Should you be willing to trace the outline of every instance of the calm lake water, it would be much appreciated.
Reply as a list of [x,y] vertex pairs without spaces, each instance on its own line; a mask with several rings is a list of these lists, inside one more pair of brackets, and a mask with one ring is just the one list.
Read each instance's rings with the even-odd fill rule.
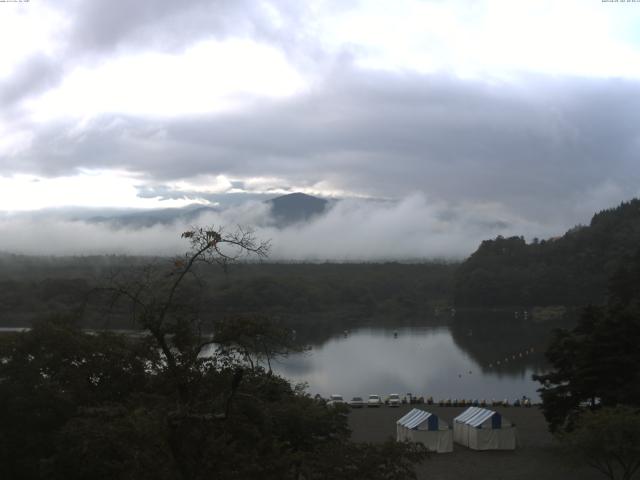
[[[532,374],[545,372],[548,368],[543,355],[549,340],[552,327],[510,318],[495,318],[494,314],[478,317],[458,318],[443,326],[413,324],[402,326],[396,324],[351,328],[346,333],[335,324],[332,331],[302,332],[302,342],[311,345],[311,350],[271,362],[275,371],[293,382],[307,382],[309,394],[326,396],[339,393],[348,399],[354,396],[365,397],[372,393],[384,396],[393,393],[431,396],[435,399],[508,399],[512,401],[523,396],[538,400],[539,383],[532,380]],[[21,330],[20,328],[0,328],[0,333]]]
[[430,396],[435,398],[498,399],[507,398],[511,401],[524,395],[537,400],[539,384],[531,379],[532,373],[541,373],[546,369],[542,353],[548,334],[516,327],[504,328],[495,324],[488,328],[470,328],[466,325],[453,326],[417,326],[398,328],[361,328],[334,336],[319,344],[313,345],[311,351],[278,360],[273,369],[293,382],[308,382],[308,393],[326,396],[337,393],[349,399],[354,396],[366,396],[372,393],[383,395],[394,393]]

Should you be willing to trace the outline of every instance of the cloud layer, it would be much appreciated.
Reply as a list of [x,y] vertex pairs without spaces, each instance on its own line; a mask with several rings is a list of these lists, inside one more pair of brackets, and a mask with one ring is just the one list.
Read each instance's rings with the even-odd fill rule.
[[[515,7],[513,1],[497,0],[451,2],[400,0],[390,10],[386,1],[293,0],[190,2],[140,0],[125,7],[106,0],[87,2],[67,0],[58,5],[7,4],[0,24],[0,211],[59,206],[152,207],[200,202],[239,203],[238,196],[249,198],[298,190],[327,196],[394,199],[394,218],[402,218],[412,204],[429,227],[415,235],[389,236],[378,226],[388,207],[362,212],[345,202],[335,212],[292,236],[330,238],[329,230],[360,223],[380,237],[382,248],[369,251],[377,258],[397,244],[408,255],[447,250],[431,232],[448,228],[459,253],[470,249],[461,239],[479,234],[471,218],[487,208],[526,234],[532,224],[540,237],[588,220],[593,212],[640,194],[640,67],[640,39],[633,27],[640,18],[640,10],[633,5],[548,0]],[[332,256],[349,257],[360,240],[356,233],[349,248],[336,245]],[[112,234],[80,225],[97,245]],[[288,252],[299,252],[283,232],[264,232],[280,239]],[[439,211],[456,211],[453,222],[441,224]],[[88,177],[100,179],[101,188],[86,189]],[[402,224],[397,231],[415,231]],[[299,257],[313,250],[301,247]],[[319,247],[319,257],[331,253]]]
[[[222,226],[232,230],[236,225],[253,226],[258,239],[271,241],[270,260],[286,260],[309,261],[365,261],[447,259],[459,259],[471,253],[483,239],[499,235],[525,235],[529,238],[553,235],[560,233],[517,217],[495,204],[460,204],[456,206],[433,203],[417,192],[398,202],[385,202],[361,200],[347,200],[334,203],[327,213],[308,222],[296,224],[283,228],[274,228],[267,203],[251,202],[219,212],[205,212],[192,224]],[[180,237],[180,233],[193,225],[183,223],[157,224],[150,227],[132,228],[117,228],[108,223],[97,223],[48,215],[44,218],[35,218],[25,215],[7,216],[0,220],[0,228],[4,233],[0,240],[0,250],[14,253],[63,255],[94,254],[176,255],[184,252],[188,246]]]
[[[640,142],[635,125],[640,124],[640,83],[618,80],[552,80],[532,77],[526,87],[507,84],[488,84],[436,76],[402,75],[384,73],[366,74],[346,68],[307,94],[284,101],[264,103],[247,111],[159,120],[107,115],[79,127],[66,123],[49,123],[38,132],[26,151],[6,158],[2,165],[5,174],[30,169],[47,176],[71,175],[87,165],[97,169],[138,172],[140,189],[146,197],[202,199],[204,192],[250,191],[257,183],[259,191],[289,191],[293,188],[324,193],[335,192],[396,199],[412,191],[421,191],[437,201],[499,203],[534,221],[545,219],[567,223],[580,221],[592,211],[638,195],[640,180]],[[602,203],[585,207],[585,192],[602,192]]]

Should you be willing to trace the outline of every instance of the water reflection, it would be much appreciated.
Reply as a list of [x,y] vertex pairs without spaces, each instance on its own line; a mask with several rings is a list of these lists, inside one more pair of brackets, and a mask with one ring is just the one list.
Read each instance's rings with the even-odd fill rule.
[[[312,395],[318,393],[324,396],[337,393],[349,398],[368,394],[411,393],[435,398],[496,399],[507,398],[512,401],[525,395],[533,399],[539,399],[536,390],[539,385],[530,378],[533,373],[541,373],[547,368],[543,355],[550,337],[552,326],[514,319],[511,315],[460,313],[447,325],[417,325],[412,321],[400,327],[396,322],[366,327],[358,327],[351,323],[331,322],[315,324],[314,329],[298,330],[299,342],[312,346],[310,351],[276,361],[272,365],[278,373],[295,382],[307,382]],[[0,328],[0,333],[23,330],[14,328]],[[553,327],[571,327],[570,322],[562,325],[555,323]]]
[[[495,324],[479,329],[477,323],[468,324],[463,320],[448,326],[371,327],[351,329],[347,336],[340,333],[322,343],[314,345],[311,351],[281,360],[275,366],[276,371],[295,382],[307,382],[312,395],[318,393],[325,396],[335,392],[348,397],[372,394],[411,393],[442,398],[514,399],[524,395],[537,399],[538,383],[531,381],[531,374],[542,372],[545,367],[541,352],[548,336],[548,330],[534,327],[527,329],[514,325],[502,326]],[[534,352],[524,353],[525,347],[534,348]],[[504,362],[508,354],[509,360]]]
[[515,319],[507,315],[480,313],[467,313],[458,316],[451,326],[451,334],[455,343],[461,349],[468,353],[484,372],[502,374],[524,374],[529,368],[538,371],[544,369],[546,365],[543,353],[547,348],[550,337],[550,327],[521,319]]

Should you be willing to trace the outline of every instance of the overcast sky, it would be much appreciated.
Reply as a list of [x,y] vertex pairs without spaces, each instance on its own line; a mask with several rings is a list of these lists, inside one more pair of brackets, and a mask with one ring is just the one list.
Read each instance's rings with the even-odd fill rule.
[[27,3],[0,2],[0,211],[20,211],[69,206],[158,208],[203,202],[226,193],[280,193],[296,191],[335,197],[394,199],[406,205],[415,200],[458,212],[470,205],[518,225],[535,225],[544,235],[588,220],[592,212],[640,194],[640,3],[615,3],[598,0],[432,0],[216,1],[138,0],[130,2],[64,0],[56,2],[31,1]]

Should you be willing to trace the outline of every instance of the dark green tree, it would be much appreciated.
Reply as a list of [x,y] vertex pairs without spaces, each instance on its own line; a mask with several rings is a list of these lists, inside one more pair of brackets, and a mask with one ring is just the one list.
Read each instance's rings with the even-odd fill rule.
[[577,326],[571,331],[559,330],[546,355],[554,369],[550,373],[533,377],[542,383],[541,394],[544,412],[552,431],[572,428],[575,418],[586,408],[612,407],[618,405],[640,406],[640,371],[637,367],[640,363],[640,349],[638,343],[640,336],[640,252],[623,267],[618,270],[611,280],[609,301],[605,307],[588,307],[583,312]]
[[119,403],[129,397],[151,391],[156,372],[161,370],[161,361],[156,345],[147,338],[132,340],[119,335],[104,333],[92,335],[82,333],[73,322],[64,318],[54,317],[48,320],[36,323],[30,332],[3,336],[0,347],[0,478],[22,479],[38,478],[47,461],[54,456],[60,431],[83,410]]
[[563,443],[574,453],[578,454],[579,459],[600,472],[611,480],[632,480],[640,468],[640,412],[637,408],[621,407],[610,408],[606,407],[593,412],[589,411],[583,413],[578,420],[575,429],[561,436]]

